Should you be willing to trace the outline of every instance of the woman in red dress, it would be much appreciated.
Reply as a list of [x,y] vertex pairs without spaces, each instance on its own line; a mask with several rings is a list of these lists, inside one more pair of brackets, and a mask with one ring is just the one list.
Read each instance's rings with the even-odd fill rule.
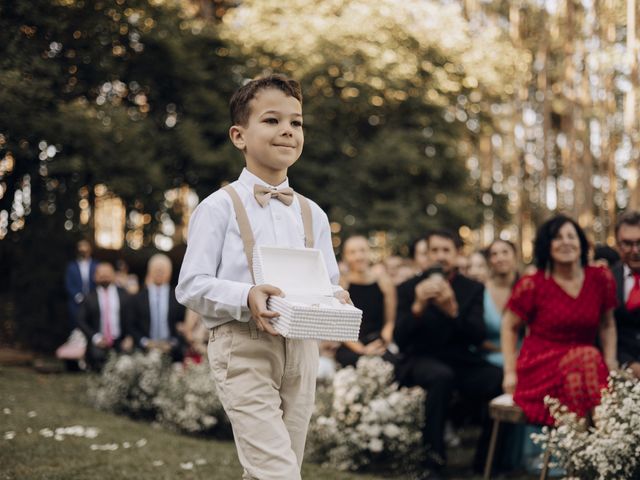
[[[588,243],[585,234],[576,222],[564,216],[557,216],[540,227],[535,243],[535,254],[538,271],[521,279],[517,284],[508,302],[502,324],[501,339],[504,362],[504,391],[514,394],[514,401],[522,408],[531,423],[553,425],[554,421],[544,403],[544,397],[548,395],[557,399],[578,415],[590,417],[593,408],[599,404],[601,389],[606,387],[608,370],[618,368],[616,357],[616,329],[612,311],[616,304],[615,281],[607,268],[587,266]],[[527,325],[528,333],[517,356],[516,349],[519,331],[523,324]],[[599,335],[602,353],[594,346]]]

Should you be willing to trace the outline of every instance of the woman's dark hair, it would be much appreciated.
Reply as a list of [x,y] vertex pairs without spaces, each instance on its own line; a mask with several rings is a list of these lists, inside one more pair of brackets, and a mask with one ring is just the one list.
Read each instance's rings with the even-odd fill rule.
[[568,223],[573,225],[577,233],[581,247],[580,260],[582,266],[587,265],[588,259],[589,244],[583,229],[572,219],[563,215],[559,215],[552,218],[539,227],[537,232],[534,246],[535,264],[541,270],[546,270],[546,268],[552,266],[553,262],[551,255],[551,243],[553,239],[557,237],[558,233],[563,226]]

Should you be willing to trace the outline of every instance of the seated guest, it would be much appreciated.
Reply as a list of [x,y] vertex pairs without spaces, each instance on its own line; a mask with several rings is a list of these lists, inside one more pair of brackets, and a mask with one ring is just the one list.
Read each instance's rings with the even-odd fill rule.
[[[502,323],[501,339],[504,362],[504,390],[513,394],[514,401],[522,408],[531,424],[554,425],[554,420],[544,402],[545,395],[555,398],[580,416],[590,418],[594,407],[600,403],[600,391],[607,386],[608,370],[617,368],[616,351],[616,328],[612,311],[616,305],[615,282],[609,270],[603,267],[587,266],[588,243],[584,232],[576,222],[564,216],[557,216],[546,222],[538,229],[534,250],[538,271],[534,274],[523,277],[516,285],[506,307]],[[519,355],[516,355],[519,330],[525,323],[528,327],[528,333],[522,344]],[[599,335],[602,353],[594,346]]]
[[139,291],[139,283],[138,278],[136,275],[129,272],[129,267],[124,259],[118,259],[116,262],[116,278],[115,282],[118,287],[123,289],[127,291],[130,295],[136,295]]
[[461,247],[460,248],[457,256],[456,263],[456,271],[461,274],[469,278],[468,272],[471,265],[470,262],[470,257],[463,253]]
[[184,321],[185,313],[185,307],[178,303],[175,297],[174,289],[170,285],[172,270],[171,260],[165,254],[156,254],[151,257],[148,263],[146,281],[146,286],[138,294],[134,296],[131,303],[130,330],[136,345],[144,350],[157,349],[165,353],[170,353],[175,361],[182,361],[184,343],[178,333],[179,325]]
[[636,377],[640,379],[640,211],[629,211],[620,216],[616,228],[616,239],[622,262],[613,269],[613,275],[616,281],[618,305],[614,313],[618,331],[618,360],[626,368],[630,368]]
[[[488,268],[486,255],[484,251],[476,251],[469,256],[469,264],[465,274],[458,267],[458,272],[480,283],[485,284],[489,276],[489,268]],[[460,262],[458,262],[459,266]]]
[[[444,433],[447,410],[454,390],[459,391],[465,399],[482,407],[485,412],[489,401],[501,393],[502,374],[500,369],[490,364],[475,350],[486,339],[483,316],[483,285],[457,273],[456,268],[460,241],[456,234],[447,230],[438,230],[429,233],[426,238],[428,260],[431,268],[398,287],[398,312],[395,330],[395,340],[402,356],[397,368],[398,381],[403,385],[423,387],[427,392],[425,410],[426,419],[423,436],[426,452],[425,478],[436,478],[438,470],[446,464]],[[479,441],[473,468],[481,472],[486,456],[486,448],[491,425],[486,415],[483,432]]]
[[486,338],[481,347],[486,359],[491,363],[501,368],[503,367],[503,359],[500,344],[501,321],[504,310],[518,276],[517,267],[517,257],[515,245],[508,241],[499,239],[493,241],[487,249],[489,277],[485,284],[484,303],[484,314],[486,333]]
[[418,274],[422,272],[429,268],[429,262],[427,252],[427,243],[424,237],[420,237],[412,243],[409,249],[410,256],[413,260],[415,272]]
[[87,294],[79,309],[77,318],[78,326],[87,338],[87,347],[85,356],[87,364],[90,368],[100,370],[104,364],[111,350],[129,352],[133,347],[133,339],[127,335],[126,324],[123,318],[128,305],[129,297],[125,291],[116,287],[115,282],[115,272],[113,266],[108,263],[99,263],[95,270],[95,277],[96,289]]
[[343,247],[343,260],[347,267],[347,273],[341,277],[341,286],[349,292],[352,301],[355,306],[363,311],[362,323],[360,328],[359,341],[343,343],[336,352],[336,359],[342,366],[355,365],[359,357],[363,355],[383,356],[387,361],[393,361],[393,355],[386,350],[393,338],[397,300],[396,289],[384,269],[372,270],[370,258],[371,254],[367,239],[362,236],[353,236],[346,240]]
[[207,351],[207,347],[209,339],[209,332],[200,315],[190,309],[186,309],[185,317],[183,322],[177,324],[177,329],[184,339],[186,348],[184,361],[190,360],[194,363],[201,363],[204,357],[206,361]]

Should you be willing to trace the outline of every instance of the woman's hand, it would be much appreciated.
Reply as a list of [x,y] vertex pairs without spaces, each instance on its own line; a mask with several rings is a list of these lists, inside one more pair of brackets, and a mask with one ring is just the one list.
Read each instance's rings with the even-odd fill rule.
[[617,359],[613,358],[614,359],[606,359],[605,362],[607,367],[610,372],[613,371],[619,370],[620,367],[618,362]]
[[517,376],[515,372],[505,372],[504,374],[502,387],[505,393],[513,394],[515,390],[517,383]]

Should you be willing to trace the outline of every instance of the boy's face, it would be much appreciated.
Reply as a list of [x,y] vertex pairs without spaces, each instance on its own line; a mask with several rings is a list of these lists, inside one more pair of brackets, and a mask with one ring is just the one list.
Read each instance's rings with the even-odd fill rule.
[[288,168],[295,163],[301,154],[304,141],[302,126],[302,107],[300,102],[296,99],[275,88],[269,88],[258,92],[250,103],[250,115],[246,126],[237,125],[231,126],[230,135],[235,146],[244,152],[248,169],[265,180],[276,179],[280,182],[284,180]]

